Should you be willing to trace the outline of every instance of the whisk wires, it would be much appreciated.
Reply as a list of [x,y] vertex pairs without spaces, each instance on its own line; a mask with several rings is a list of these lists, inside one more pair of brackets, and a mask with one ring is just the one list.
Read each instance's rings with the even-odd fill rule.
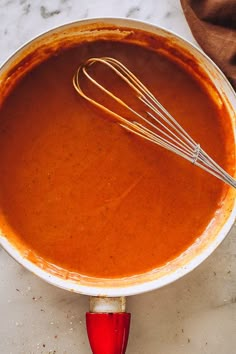
[[[196,143],[193,139],[165,108],[140,80],[124,65],[116,59],[108,57],[102,57],[100,58],[90,58],[79,67],[73,78],[73,84],[78,94],[95,106],[114,117],[124,129],[133,133],[180,156],[203,169],[228,184],[236,188],[236,180],[231,176],[222,168],[201,148],[200,144]],[[94,78],[89,72],[89,67],[97,63],[103,64],[111,70],[130,87],[137,99],[141,101],[145,108],[145,114],[136,110]],[[128,119],[97,101],[97,100],[85,93],[81,86],[80,81],[82,75],[86,78],[94,85],[111,99],[133,114],[137,119],[137,121]]]

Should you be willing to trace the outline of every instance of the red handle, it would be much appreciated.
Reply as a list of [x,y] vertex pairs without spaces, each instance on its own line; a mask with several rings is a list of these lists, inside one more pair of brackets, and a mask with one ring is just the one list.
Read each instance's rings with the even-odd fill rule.
[[125,354],[126,349],[128,340],[130,323],[130,313],[92,313],[88,312],[86,315],[86,322],[88,335],[91,347],[93,354]]

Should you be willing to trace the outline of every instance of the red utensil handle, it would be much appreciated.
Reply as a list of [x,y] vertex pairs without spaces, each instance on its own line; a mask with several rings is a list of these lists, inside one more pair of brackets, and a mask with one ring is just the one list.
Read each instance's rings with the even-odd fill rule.
[[128,340],[130,324],[130,320],[131,316],[130,313],[123,312],[115,313],[96,313],[86,312],[86,319],[87,331],[89,340],[93,354],[125,354],[126,349]]

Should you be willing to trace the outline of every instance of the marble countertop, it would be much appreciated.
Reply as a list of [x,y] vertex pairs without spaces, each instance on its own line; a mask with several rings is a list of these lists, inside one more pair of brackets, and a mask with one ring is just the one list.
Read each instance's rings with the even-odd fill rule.
[[[234,227],[226,239],[213,255],[194,271],[180,280],[162,289],[145,294],[128,298],[128,310],[132,312],[132,325],[127,354],[235,354],[236,337],[236,227]],[[49,285],[24,269],[0,249],[0,354],[7,354],[86,354],[90,353],[85,327],[84,313],[88,310],[88,298],[83,296],[61,290]],[[178,0],[78,0],[0,0],[0,64],[20,46],[35,36],[56,26],[69,22],[90,17],[123,17],[141,19],[170,29],[195,43],[184,17]]]

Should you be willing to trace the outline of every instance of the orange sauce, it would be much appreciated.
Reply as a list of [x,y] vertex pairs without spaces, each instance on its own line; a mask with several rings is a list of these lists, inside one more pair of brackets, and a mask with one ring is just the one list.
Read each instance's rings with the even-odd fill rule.
[[63,51],[42,63],[25,76],[5,101],[0,111],[0,225],[10,239],[15,238],[36,254],[59,267],[81,274],[100,277],[120,277],[142,273],[160,266],[181,254],[204,232],[222,203],[228,187],[205,172],[167,151],[126,132],[117,125],[104,118],[102,113],[94,110],[77,95],[72,85],[72,77],[81,62],[92,56],[112,56],[122,61],[145,83],[163,104],[205,150],[226,169],[231,170],[233,162],[228,158],[226,152],[233,139],[232,131],[226,132],[223,123],[229,119],[225,110],[219,110],[199,82],[176,64],[163,56],[140,46],[110,41],[98,41],[80,45],[72,49]]

